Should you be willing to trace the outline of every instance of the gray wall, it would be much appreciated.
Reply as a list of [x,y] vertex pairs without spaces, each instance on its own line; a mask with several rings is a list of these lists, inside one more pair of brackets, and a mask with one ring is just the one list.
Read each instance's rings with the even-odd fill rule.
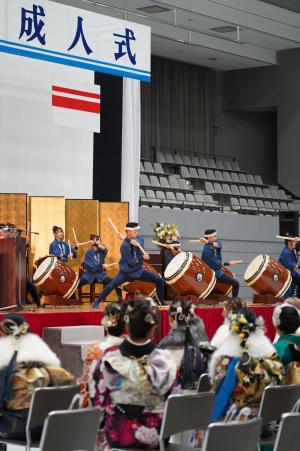
[[243,276],[245,270],[249,262],[257,255],[262,253],[266,253],[277,259],[283,244],[274,238],[279,229],[278,222],[278,218],[242,215],[216,214],[218,213],[182,211],[166,209],[146,208],[139,208],[139,221],[142,226],[142,232],[145,238],[145,245],[148,251],[152,253],[159,252],[157,248],[151,241],[153,238],[153,230],[152,226],[156,221],[173,222],[177,225],[182,237],[181,243],[183,249],[193,251],[197,256],[201,256],[202,248],[202,244],[194,244],[188,243],[189,239],[199,238],[203,233],[206,228],[214,227],[218,230],[220,239],[223,241],[223,255],[224,261],[228,261],[232,259],[240,260],[244,260],[245,263],[234,267],[233,271],[236,275],[241,285],[241,289],[240,294],[244,299],[251,300],[253,291],[245,284]]
[[277,184],[277,116],[276,111],[241,111],[227,112],[222,109],[222,73],[215,73],[215,95],[214,118],[214,125],[218,127],[218,131],[213,137],[214,149],[214,153],[218,155],[229,155],[235,157],[238,161],[242,170],[261,175],[265,183],[272,184]]
[[223,97],[223,110],[230,111],[235,111],[256,109],[269,107],[276,107],[278,112],[278,183],[295,195],[300,196],[299,170],[300,162],[300,154],[299,150],[300,136],[300,91],[299,87],[300,73],[300,49],[294,49],[279,52],[278,57],[278,66],[274,67],[227,72],[223,73],[222,93]]

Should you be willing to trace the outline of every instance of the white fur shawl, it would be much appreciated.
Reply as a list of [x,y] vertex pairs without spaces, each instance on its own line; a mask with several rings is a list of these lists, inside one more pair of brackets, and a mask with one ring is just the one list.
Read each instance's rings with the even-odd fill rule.
[[225,320],[224,322],[217,330],[211,341],[211,345],[214,347],[218,348],[222,346],[228,338],[230,334],[230,326],[228,320]]
[[[253,333],[251,333],[247,341],[248,345],[247,351],[251,357],[256,358],[265,358],[270,356],[276,352],[275,349],[269,339],[269,338],[264,335],[264,331],[262,329],[258,329]],[[235,334],[230,334],[226,340],[213,354],[210,362],[209,369],[210,374],[213,378],[217,359],[222,356],[235,357],[241,357],[244,351],[244,350],[240,345],[241,339]]]
[[16,349],[18,351],[17,358],[17,363],[34,361],[35,362],[40,362],[46,365],[60,367],[60,362],[56,355],[38,335],[28,333],[20,338],[17,342],[12,336],[5,336],[0,338],[0,369],[6,367],[9,363]]

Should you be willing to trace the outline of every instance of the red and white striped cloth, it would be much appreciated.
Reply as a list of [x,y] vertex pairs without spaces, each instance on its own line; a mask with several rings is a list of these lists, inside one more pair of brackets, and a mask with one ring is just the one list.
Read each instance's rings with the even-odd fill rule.
[[52,117],[55,125],[87,130],[100,133],[100,121],[101,101],[100,86],[80,83],[64,82],[53,82],[52,87]]

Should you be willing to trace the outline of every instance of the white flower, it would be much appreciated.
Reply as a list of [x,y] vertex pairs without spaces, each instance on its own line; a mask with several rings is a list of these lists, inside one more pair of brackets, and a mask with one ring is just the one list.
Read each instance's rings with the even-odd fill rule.
[[144,426],[142,426],[136,430],[135,434],[135,438],[140,441],[140,442],[148,445],[152,448],[154,448],[158,447],[159,441],[159,437],[156,429],[154,428],[148,428]]

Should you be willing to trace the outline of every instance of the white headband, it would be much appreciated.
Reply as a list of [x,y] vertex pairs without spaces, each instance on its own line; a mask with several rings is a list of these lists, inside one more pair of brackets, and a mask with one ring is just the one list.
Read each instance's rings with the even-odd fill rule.
[[140,230],[140,226],[138,225],[139,226],[131,227],[125,227],[126,232],[127,231],[134,230],[138,231],[136,230]]
[[213,232],[215,233],[209,234],[205,234],[205,238],[209,238],[213,237],[217,235],[217,231]]

